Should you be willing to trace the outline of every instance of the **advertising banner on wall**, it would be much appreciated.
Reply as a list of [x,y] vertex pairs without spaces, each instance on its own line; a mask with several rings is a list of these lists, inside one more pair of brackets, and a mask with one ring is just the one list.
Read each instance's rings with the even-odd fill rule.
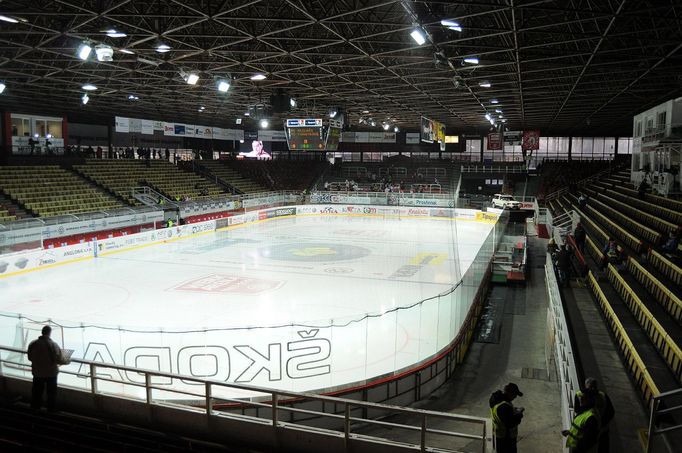
[[420,134],[418,133],[408,133],[410,132],[406,133],[406,144],[419,144],[420,140]]
[[143,120],[145,119],[141,120],[141,133],[147,135],[153,135],[154,131],[154,122],[151,120]]
[[127,133],[129,132],[129,118],[115,116],[115,130],[116,132]]
[[174,130],[175,130],[175,126],[174,123],[170,123],[166,122],[164,124],[164,135],[167,136],[173,136],[175,135]]
[[504,145],[508,145],[512,146],[517,145],[521,145],[522,135],[522,131],[505,131],[504,134]]
[[538,130],[523,131],[522,150],[538,150],[539,148],[540,131]]
[[487,146],[487,150],[503,150],[503,134],[495,132],[488,133]]

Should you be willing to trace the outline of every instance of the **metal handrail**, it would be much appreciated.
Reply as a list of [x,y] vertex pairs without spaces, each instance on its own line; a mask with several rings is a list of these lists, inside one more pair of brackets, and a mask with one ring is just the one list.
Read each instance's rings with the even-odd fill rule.
[[[144,388],[145,403],[150,406],[161,405],[163,400],[156,401],[153,396],[154,390],[185,395],[194,401],[199,398],[206,403],[203,407],[179,401],[173,401],[173,407],[179,411],[192,411],[203,410],[207,416],[229,416],[229,412],[225,412],[215,408],[213,387],[221,387],[259,393],[267,396],[267,398],[221,398],[221,401],[226,401],[243,406],[254,406],[270,408],[269,417],[272,426],[278,429],[293,429],[331,436],[338,436],[338,431],[332,429],[315,427],[293,421],[282,422],[278,420],[278,411],[301,412],[323,418],[343,419],[344,431],[347,438],[352,436],[356,441],[364,441],[388,445],[402,444],[411,449],[418,448],[422,452],[434,450],[426,442],[428,433],[469,440],[477,440],[481,442],[481,453],[489,452],[490,420],[485,418],[353,400],[304,392],[296,392],[263,387],[196,378],[197,377],[73,358],[70,363],[80,364],[81,371],[74,372],[62,369],[62,373],[88,378],[83,381],[89,388],[70,388],[77,391],[86,391],[94,395],[116,397],[108,393],[99,392],[98,385],[101,381],[134,386]],[[400,440],[363,435],[351,432],[352,422],[390,427],[393,431],[401,429],[420,432],[420,444],[414,444]],[[396,423],[355,416],[351,417],[353,409],[361,409],[360,413],[383,411],[393,414],[412,416],[420,420],[418,426],[407,424],[410,422]],[[328,403],[326,407],[344,407],[343,415],[285,406],[288,402],[301,400]],[[433,428],[426,422],[441,419],[469,424],[474,427],[478,434],[464,433]],[[185,390],[163,388],[152,383],[155,377],[177,379],[198,384],[195,393]],[[28,373],[31,369],[25,362],[0,357],[0,376],[19,378],[23,377],[5,371],[14,370]],[[144,376],[144,383],[127,381],[115,378],[117,374],[121,376],[128,373],[137,373]],[[22,357],[27,353],[22,349],[0,345],[0,351],[18,354]],[[239,419],[246,422],[256,423],[264,418],[256,415],[240,414]],[[115,370],[123,373],[98,374],[98,369]],[[460,451],[453,449],[445,449],[439,445],[438,451]],[[89,370],[85,374],[83,368]],[[203,392],[197,390],[203,387]]]

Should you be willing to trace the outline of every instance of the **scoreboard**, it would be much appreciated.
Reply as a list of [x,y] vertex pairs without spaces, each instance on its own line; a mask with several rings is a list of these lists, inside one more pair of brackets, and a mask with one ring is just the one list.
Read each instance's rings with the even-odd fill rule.
[[324,130],[322,126],[322,119],[286,119],[286,135],[288,146],[290,150],[319,151],[325,149],[325,141]]

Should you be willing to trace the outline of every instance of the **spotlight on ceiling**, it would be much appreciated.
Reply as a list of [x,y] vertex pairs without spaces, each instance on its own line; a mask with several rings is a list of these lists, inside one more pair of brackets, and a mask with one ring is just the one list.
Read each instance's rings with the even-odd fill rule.
[[134,52],[130,50],[126,49],[118,49],[119,52],[126,54],[134,54]]
[[92,48],[89,43],[85,42],[83,42],[79,47],[77,53],[78,57],[82,60],[87,60],[92,50]]
[[399,127],[397,126],[394,127],[394,131],[395,133],[399,132]]
[[18,23],[18,20],[8,16],[0,15],[0,21],[2,21],[12,23]]
[[488,113],[486,113],[485,116],[486,120],[491,121],[492,119],[491,115]]
[[89,95],[88,97],[87,93],[84,93],[81,98],[81,101],[83,105],[85,105],[87,104],[89,100]]
[[94,85],[90,83],[89,83],[82,85],[82,89],[88,91],[93,91],[97,90],[97,87]]
[[236,118],[235,120],[235,124],[240,125],[242,124],[242,118]]
[[266,119],[262,119],[259,124],[260,124],[260,127],[266,129],[264,128],[268,128],[269,124],[268,120]]
[[490,100],[490,104],[499,104],[499,101],[496,99],[494,98]]
[[479,83],[479,86],[483,88],[490,88],[492,86],[491,82],[487,81],[483,81]]
[[460,32],[463,30],[462,29],[459,23],[455,21],[449,20],[441,20],[441,25],[448,28],[449,29],[455,31]]
[[127,99],[133,101],[139,100],[139,97],[135,95],[131,94],[129,95],[128,95]]
[[338,113],[338,109],[334,108],[333,108],[329,110],[328,114],[330,118],[334,118],[336,117]]
[[113,61],[113,50],[109,45],[100,44],[95,47],[95,51],[98,61],[103,62],[108,62]]
[[113,28],[106,31],[107,36],[113,38],[120,38],[128,36],[125,33],[119,32]]
[[390,126],[390,124],[388,123],[384,123],[383,125],[383,129],[387,131],[389,130]]
[[296,108],[297,106],[297,100],[294,98],[290,98],[289,103],[291,108]]
[[2,94],[6,88],[6,84],[4,82],[0,82],[0,94]]
[[501,113],[500,114],[504,112],[500,109],[495,109],[496,114],[497,113]]
[[373,128],[374,127],[376,126],[376,122],[374,120],[370,120],[370,124]]
[[473,56],[471,57],[467,57],[463,59],[463,62],[469,64],[479,64],[479,60],[477,57],[473,57]]
[[410,34],[410,35],[419,46],[423,45],[426,41],[426,39],[423,32],[419,29],[414,29]]
[[268,77],[264,74],[260,73],[256,74],[255,74],[250,77],[250,80],[255,81],[261,81],[266,79]]
[[183,77],[187,84],[192,85],[196,85],[199,79],[199,76],[195,73],[187,73],[189,74],[184,74],[184,76]]
[[165,53],[170,51],[171,49],[172,48],[168,45],[163,43],[161,43],[157,46],[156,51],[156,52],[161,53]]
[[224,93],[228,91],[231,85],[229,81],[225,80],[220,80],[218,83],[218,91]]

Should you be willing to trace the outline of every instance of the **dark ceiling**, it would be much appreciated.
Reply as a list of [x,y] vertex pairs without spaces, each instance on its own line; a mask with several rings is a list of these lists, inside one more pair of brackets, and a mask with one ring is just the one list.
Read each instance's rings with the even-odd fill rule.
[[[406,129],[418,128],[420,114],[443,121],[451,131],[480,132],[490,127],[483,114],[501,109],[510,129],[537,128],[545,135],[629,135],[633,114],[682,93],[682,1],[575,0],[551,1],[489,0],[467,1],[355,0],[206,0],[30,1],[0,0],[0,14],[21,20],[17,23],[0,22],[0,78],[8,87],[0,97],[0,106],[15,111],[31,106],[71,115],[118,115],[229,126],[252,105],[268,101],[271,93],[280,88],[299,102],[291,117],[325,114],[334,105],[346,109],[350,124],[358,125],[360,117],[393,122]],[[84,39],[114,47],[113,62],[82,61],[75,54]],[[97,85],[86,107],[79,104],[85,82]],[[427,42],[420,46],[409,36],[417,25],[427,32]],[[231,76],[233,84],[227,94],[216,91],[216,79]],[[184,83],[179,71],[196,72],[201,77],[196,87]],[[460,23],[461,33],[441,25],[442,18]],[[479,65],[462,64],[463,57],[478,56]],[[105,31],[112,28],[127,35],[119,38],[108,37]],[[168,53],[156,53],[156,46],[162,42],[172,47]],[[249,79],[255,73],[267,74],[267,80],[256,82]],[[434,64],[434,52],[442,52],[441,65]],[[478,86],[482,81],[492,82],[490,89]],[[138,61],[138,57],[160,63],[156,65]],[[129,49],[133,54],[120,53],[119,49]],[[132,93],[140,100],[127,100]]]

